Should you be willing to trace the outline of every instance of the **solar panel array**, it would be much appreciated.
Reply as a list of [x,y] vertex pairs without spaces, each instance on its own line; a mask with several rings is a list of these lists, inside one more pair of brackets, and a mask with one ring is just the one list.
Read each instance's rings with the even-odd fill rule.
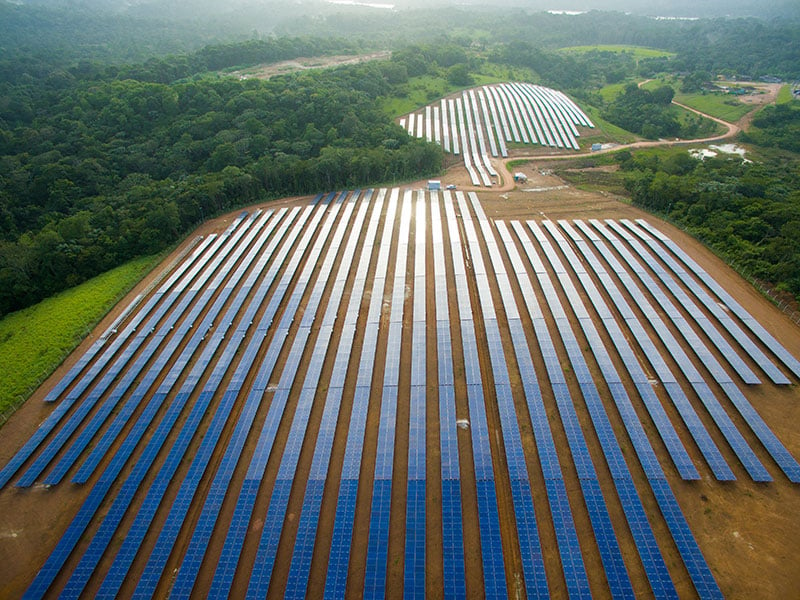
[[[632,597],[647,588],[655,597],[721,597],[720,589],[669,483],[678,478],[692,484],[702,478],[800,481],[800,466],[746,397],[751,388],[796,383],[792,356],[676,245],[646,222],[492,222],[475,194],[382,189],[321,195],[308,205],[242,214],[223,232],[200,242],[168,268],[155,286],[136,300],[47,395],[52,413],[0,473],[4,487],[77,483],[85,499],[25,595],[176,597],[233,595],[303,597],[445,596]],[[546,109],[532,97],[497,88],[466,92],[461,103],[445,101],[413,119],[416,127],[476,114],[511,136],[546,136]],[[461,123],[455,137],[443,128],[437,140],[485,155],[503,146]],[[543,120],[514,119],[497,107],[526,105]]]
[[443,198],[446,220],[450,241],[457,302],[457,309],[452,315],[460,322],[463,364],[463,381],[466,387],[468,404],[468,424],[471,435],[473,466],[476,483],[477,503],[484,586],[486,598],[504,598],[508,595],[506,578],[504,570],[504,553],[501,539],[499,513],[485,398],[480,363],[477,335],[478,327],[473,316],[472,302],[470,296],[467,266],[462,251],[461,236],[451,195],[445,191]]
[[580,135],[577,126],[594,128],[593,123],[578,106],[561,92],[529,83],[506,83],[479,87],[463,91],[460,96],[440,100],[440,106],[429,105],[400,119],[400,126],[406,129],[409,135],[442,145],[445,152],[461,155],[473,185],[490,187],[498,175],[490,158],[508,157],[508,143],[544,146],[561,149],[580,149],[577,139]]
[[411,335],[411,364],[409,401],[408,452],[404,569],[404,597],[409,598],[424,598],[426,590],[426,541],[425,537],[426,521],[426,486],[427,482],[426,457],[427,424],[426,415],[427,383],[427,331],[426,320],[427,285],[426,276],[427,244],[427,205],[425,193],[419,190],[415,203],[413,305],[413,317]]
[[464,597],[466,592],[462,514],[461,476],[459,460],[457,413],[449,300],[448,271],[445,251],[446,245],[444,234],[438,192],[431,192],[431,233],[434,261],[436,336],[436,354],[437,358],[440,450],[442,541],[444,587],[445,597]]

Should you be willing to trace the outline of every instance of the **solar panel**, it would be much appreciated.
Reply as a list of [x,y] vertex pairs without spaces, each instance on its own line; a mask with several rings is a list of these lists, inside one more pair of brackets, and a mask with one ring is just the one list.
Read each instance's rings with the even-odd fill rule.
[[[0,472],[0,485],[4,485],[39,447],[45,439],[79,400],[81,400],[77,417],[71,417],[69,427],[71,433],[99,399],[100,395],[106,390],[117,375],[123,370],[144,339],[136,335],[120,355],[116,353],[127,337],[132,336],[144,316],[143,314],[127,327],[123,335],[117,339],[94,366],[56,407],[39,427],[35,433]],[[145,307],[148,315],[155,308],[144,327],[150,331],[166,313],[177,298],[178,294],[166,292],[176,285],[180,289],[184,289],[197,272],[214,254],[223,240],[210,235],[208,240],[200,246],[186,262],[186,267],[176,271]],[[23,487],[30,486],[52,457],[47,455],[34,470],[23,476],[21,483]],[[91,396],[87,398],[83,396],[84,392],[101,371],[108,361],[115,355],[117,356],[110,369],[94,387]],[[54,455],[55,445],[48,454]],[[62,445],[67,436],[57,442]]]
[[[202,336],[193,335],[181,358],[186,358],[173,363],[173,357],[180,343],[190,332],[218,288],[222,287],[229,270],[220,268],[223,259],[232,265],[238,260],[266,224],[266,220],[260,220],[251,229],[247,223],[228,238],[228,247],[223,249],[206,270],[215,273],[215,279],[207,285],[165,348],[158,353],[159,342],[153,339],[134,364],[130,366],[103,404],[47,477],[45,483],[49,485],[57,484],[75,462],[121,399],[128,391],[152,355],[157,354],[155,361],[151,364],[142,381],[133,392],[93,451],[93,455],[97,458],[93,465],[103,457],[128,421],[161,371],[169,365],[169,382],[173,382],[186,366],[191,355],[202,340]],[[197,329],[204,331],[210,327],[225,301],[230,295],[232,288],[226,286]],[[181,316],[190,306],[191,298],[187,297],[173,310],[159,327],[160,331],[171,331]],[[246,269],[239,269],[233,279],[240,279]],[[274,225],[259,240],[262,245]],[[67,438],[61,437],[61,443]]]
[[[512,498],[522,556],[525,582],[529,597],[547,597],[549,596],[530,485],[508,372],[508,366],[502,345],[501,335],[489,289],[489,280],[485,272],[476,274],[478,285],[485,292],[478,295],[484,316],[484,326],[489,346],[493,377],[495,384],[495,397],[499,412],[507,465],[512,486]],[[468,206],[462,195],[458,197],[459,205],[465,230],[468,234],[469,250],[474,259],[481,252]],[[470,194],[470,200],[478,218],[484,239],[494,241],[493,233],[477,198],[474,194]],[[498,279],[502,279],[505,275],[501,262],[494,268]],[[494,251],[489,254],[496,260],[500,257]]]
[[[122,583],[156,511],[162,503],[163,496],[196,430],[199,420],[207,408],[213,393],[205,390],[193,405],[191,414],[183,427],[162,468],[155,479],[118,554],[116,559],[106,577],[101,590],[103,595],[114,596]],[[132,497],[132,493],[140,484],[142,480],[132,477],[125,482],[123,489],[130,491],[117,496],[113,508],[106,517],[83,559],[79,568],[75,570],[68,586],[78,594],[82,589],[88,578],[111,539]],[[192,384],[184,384],[174,402],[183,407],[190,395]],[[215,416],[217,420],[227,404],[229,410],[237,394],[229,392],[224,398]],[[244,290],[231,305],[227,315],[236,314],[247,294]],[[233,277],[241,277],[250,262],[246,261]],[[217,369],[226,370],[230,360],[220,360]],[[229,343],[237,347],[243,338],[234,336]],[[206,461],[210,458],[211,449],[204,451],[202,446],[198,454],[208,454]],[[195,371],[201,370],[205,367],[203,361],[199,361]],[[214,346],[205,350],[208,355],[213,354]],[[260,249],[259,244],[253,251],[254,257]],[[207,439],[213,430],[213,423],[207,434]],[[224,304],[224,298],[220,297],[219,307]],[[212,313],[208,318],[215,318]]]
[[680,265],[677,261],[663,251],[663,247],[650,235],[642,228],[624,218],[621,222],[632,232],[642,240],[667,266],[675,276],[688,287],[705,308],[714,315],[714,316],[775,384],[784,385],[791,383],[788,379],[734,321],[711,297]]
[[[562,372],[555,363],[545,360],[551,383],[575,464],[609,584],[614,595],[633,595],[631,583],[620,558],[621,554],[597,480],[597,476],[571,400],[570,393]],[[629,479],[630,474],[593,381],[580,381],[580,387],[614,481]],[[573,367],[585,360],[572,330],[559,299],[545,272],[539,272],[538,276],[541,285]],[[558,260],[543,232],[533,223],[529,221],[529,226],[551,262]],[[529,259],[537,252],[520,224],[515,222],[513,226]],[[626,515],[629,519],[641,518],[641,511],[628,499],[621,497]],[[552,348],[547,348],[548,332],[542,323],[537,333],[548,354],[552,354]],[[658,572],[651,572],[648,577],[658,579]],[[653,533],[649,532],[641,535],[652,538]],[[561,282],[567,281],[567,277],[561,277]]]
[[[711,390],[666,326],[657,316],[649,316],[648,320],[671,354],[738,457],[752,478],[757,481],[769,480],[770,476],[728,416]],[[617,261],[602,241],[595,236],[594,244],[626,287],[631,296],[639,305],[644,305],[646,301],[623,266]],[[576,224],[584,233],[592,231],[582,222],[576,220]],[[719,464],[717,460],[709,464]]]
[[541,119],[541,115],[537,115],[538,106],[535,111],[528,97],[522,92],[522,88],[518,85],[514,84],[508,84],[509,91],[515,97],[521,112],[521,116],[530,134],[532,143],[546,144],[552,147],[556,145],[551,135],[549,130],[542,119],[543,129],[539,127],[539,122],[537,122],[537,116]]
[[[367,335],[377,338],[377,320],[373,329],[367,329],[359,365],[358,384],[356,388],[351,414],[341,478],[339,485],[332,542],[325,585],[325,598],[341,598],[345,590],[350,557],[350,546],[355,515],[356,498],[366,424],[366,420],[375,355],[374,346],[366,344]],[[393,189],[390,195],[379,250],[370,302],[370,314],[379,314],[384,295],[385,276],[388,269],[388,260],[381,260],[381,256],[388,256],[391,247],[390,243],[398,201],[398,189]]]
[[698,278],[722,300],[725,304],[770,350],[778,358],[797,376],[800,377],[800,362],[794,357],[723,288],[699,265],[673,241],[641,219],[636,222],[653,235],[688,267]]
[[516,100],[507,89],[505,85],[499,85],[494,88],[500,99],[509,124],[514,141],[518,143],[537,143],[536,139],[531,140],[528,136],[523,123],[522,124],[521,112],[517,106]]
[[[285,518],[290,492],[309,422],[309,417],[333,332],[330,323],[338,311],[343,295],[344,279],[341,274],[350,271],[355,251],[355,242],[360,236],[368,204],[362,202],[343,253],[333,289],[323,317],[323,326],[319,329],[305,375],[278,471],[277,480],[271,494],[267,515],[270,525],[263,528],[250,581],[249,594],[266,595],[274,564],[279,540]],[[357,197],[353,194],[347,204],[320,267],[321,275],[314,284],[314,289],[307,307],[304,317],[317,312],[322,293],[333,275],[333,266],[348,228]],[[260,480],[275,439],[272,430],[276,429],[282,415],[271,412],[276,403],[274,399],[248,472],[251,478]],[[231,565],[240,554],[244,536],[240,532],[245,531],[255,498],[240,496],[237,506],[241,503],[244,507],[240,514],[246,515],[247,519],[233,519],[223,550],[223,555]],[[214,596],[228,595],[225,585],[230,577],[227,566],[218,568],[212,586]],[[288,364],[281,375],[281,383],[285,383],[288,391],[298,371]],[[308,342],[309,337],[301,326],[303,345]],[[330,426],[331,415],[327,413],[322,426]],[[300,348],[301,333],[297,334],[296,347]]]
[[[473,461],[478,488],[478,507],[485,594],[489,597],[504,597],[506,593],[506,584],[503,566],[503,552],[499,534],[499,520],[490,447],[483,392],[477,355],[478,350],[475,338],[475,327],[470,306],[465,314],[460,308],[457,316],[460,320],[464,363],[467,376],[467,388],[473,456]],[[461,255],[460,234],[450,193],[444,193],[445,214],[454,255]],[[464,297],[469,305],[469,297],[465,281],[456,276],[456,291],[460,299]],[[463,195],[459,192],[456,197],[463,203]]]
[[407,190],[402,201],[398,239],[398,256],[395,267],[394,290],[402,293],[392,295],[390,313],[395,317],[390,324],[387,340],[387,352],[384,373],[377,451],[367,551],[367,563],[364,582],[364,597],[381,597],[385,595],[389,522],[390,514],[396,415],[397,407],[403,311],[405,291],[407,249],[413,205],[411,191]]
[[723,598],[723,595],[716,582],[688,525],[677,501],[667,481],[652,481],[651,485],[662,514],[670,531],[696,590],[699,596],[705,598]]
[[442,531],[444,582],[445,597],[463,597],[466,593],[461,503],[460,474],[456,422],[456,413],[449,312],[447,297],[448,293],[441,218],[438,195],[431,199],[431,232],[433,241],[435,294],[437,299],[435,308],[437,345],[438,387],[440,434],[440,446],[442,489]]
[[[144,412],[141,420],[135,425],[117,453],[113,456],[109,465],[103,473],[76,517],[70,525],[66,534],[61,540],[32,586],[31,590],[46,590],[72,550],[136,446],[151,419],[154,408],[160,405],[161,399],[155,396]],[[125,506],[152,462],[166,435],[171,428],[189,394],[178,394],[153,435],[150,442],[138,461],[122,490],[116,497],[117,506]],[[87,555],[89,561],[99,560],[96,549]]]
[[[461,123],[466,123],[467,131],[466,138],[469,142],[472,158],[472,166],[477,172],[484,186],[490,187],[492,184],[488,174],[484,167],[482,156],[482,149],[480,145],[482,141],[475,126],[474,119],[478,116],[473,114],[467,91],[462,93],[463,102],[458,105],[459,107],[463,106],[463,113],[464,119]],[[462,136],[462,146],[467,149],[467,144]],[[467,154],[465,151],[464,155],[466,158]],[[459,116],[461,119],[461,114],[459,111]]]
[[[463,98],[455,98],[455,110],[457,114],[458,130],[460,136],[462,155],[465,165],[473,185],[480,186],[482,177],[488,180],[488,176],[481,170],[481,174],[474,168],[471,156],[475,152],[470,150],[468,141],[467,124],[465,113],[469,110],[463,101]],[[455,112],[452,117],[455,118]]]
[[[491,115],[491,124],[488,132],[491,141],[497,140],[496,146],[499,147],[499,154],[504,158],[508,156],[506,140],[510,140],[510,133],[508,130],[508,125],[505,119],[505,115],[498,111],[494,96],[491,88],[484,86],[481,91],[480,96],[482,103],[485,102]],[[493,156],[497,156],[497,149],[493,149]],[[489,123],[489,119],[485,117],[487,124]]]
[[[177,589],[190,590],[193,586],[196,573],[221,506],[221,500],[226,492],[252,423],[263,391],[250,390],[221,463],[212,483],[201,513],[199,521],[189,545],[185,559],[176,579]],[[332,198],[332,194],[314,213],[310,221],[306,222],[311,215],[311,206],[307,209],[282,248],[267,277],[275,277],[278,271],[289,252],[294,251],[282,277],[283,282],[291,281],[295,274],[308,246],[308,240],[317,232],[318,240],[310,255],[310,262],[314,263],[314,255],[320,251],[338,211],[338,202],[320,232],[315,231],[327,209],[327,204]],[[188,511],[188,501],[184,505],[174,504],[145,567],[144,576],[136,588],[143,594],[152,594],[177,535]],[[185,479],[180,491],[187,498],[193,497],[199,483],[199,479]],[[251,338],[250,347],[246,353],[251,359],[255,358],[257,347],[261,345],[263,338]],[[265,380],[274,367],[274,363],[261,363],[258,379]],[[279,329],[287,328],[293,317],[292,313],[284,313]],[[281,335],[274,338],[270,345],[283,345],[287,337]],[[201,463],[202,457],[198,455],[193,462],[193,467],[202,468],[208,463]],[[281,403],[282,392],[276,392],[271,407]],[[289,285],[279,285],[275,292],[286,293]],[[271,320],[274,314],[265,313],[262,320]],[[257,488],[258,481],[252,478],[249,486]],[[239,368],[249,370],[249,366],[240,361]],[[296,288],[294,294],[302,295],[304,290]],[[244,496],[255,499],[255,491]],[[277,352],[267,353],[277,358]]]
[[[632,378],[636,384],[641,397],[682,478],[691,480],[698,479],[699,475],[662,406],[652,389],[648,379],[625,337],[590,277],[585,272],[577,274],[578,278],[596,309],[607,317],[601,319]],[[649,477],[663,477],[663,473],[632,406],[620,378],[592,321],[587,317],[578,320],[581,326],[615,400],[636,448],[639,459]],[[577,264],[578,258],[556,227],[551,222],[544,222],[544,226],[551,234],[570,264]],[[573,307],[583,304],[571,280],[565,276],[560,278],[566,296]],[[549,253],[550,260],[559,260],[555,253]],[[691,415],[697,416],[689,404],[688,409]]]
[[[647,264],[685,310],[691,316],[745,383],[752,384],[761,383],[757,377],[700,309],[679,286],[677,282],[644,247],[635,240],[632,235],[615,222],[607,221],[608,226],[619,234],[627,241],[627,245],[635,251],[637,256]],[[699,343],[699,338],[665,295],[661,293],[659,297],[664,306],[670,307],[668,313],[689,343],[693,345]],[[697,345],[696,350],[701,360],[710,370],[719,383],[732,380],[703,345]],[[609,229],[603,228],[602,231],[615,247],[622,250],[622,255],[631,266],[640,264],[618,237],[614,236]],[[640,277],[649,288],[657,289],[655,281],[642,270]]]
[[419,192],[416,200],[415,233],[413,322],[412,328],[411,385],[409,399],[408,478],[406,494],[406,520],[404,578],[404,597],[425,597],[426,484],[426,385],[427,381],[426,364],[426,293],[426,204],[424,192]]

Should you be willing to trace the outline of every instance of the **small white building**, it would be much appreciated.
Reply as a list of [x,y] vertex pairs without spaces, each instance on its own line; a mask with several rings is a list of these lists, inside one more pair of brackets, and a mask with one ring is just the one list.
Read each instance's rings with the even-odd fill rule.
[[518,183],[523,183],[527,182],[527,175],[521,172],[515,172],[513,178],[514,176],[514,181]]
[[427,184],[427,187],[428,191],[438,191],[442,189],[441,182],[440,180],[429,180]]

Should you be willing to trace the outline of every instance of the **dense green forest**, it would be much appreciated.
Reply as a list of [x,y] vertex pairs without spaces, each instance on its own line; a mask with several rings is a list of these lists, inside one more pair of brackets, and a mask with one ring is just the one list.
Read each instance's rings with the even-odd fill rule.
[[[389,92],[398,75],[395,62],[375,63],[288,75],[264,81],[210,75],[160,84],[170,71],[182,76],[198,69],[185,66],[199,60],[204,67],[226,65],[223,51],[209,48],[186,60],[156,60],[137,66],[80,74],[80,67],[55,81],[11,85],[0,125],[0,314],[21,308],[136,256],[160,251],[205,218],[260,199],[414,178],[439,171],[442,158],[440,147],[410,138],[377,108],[376,98]],[[253,43],[239,45],[236,50],[250,56]]]
[[743,140],[760,145],[774,147],[797,153],[800,153],[800,108],[785,104],[767,107],[753,120],[753,127],[742,136]]

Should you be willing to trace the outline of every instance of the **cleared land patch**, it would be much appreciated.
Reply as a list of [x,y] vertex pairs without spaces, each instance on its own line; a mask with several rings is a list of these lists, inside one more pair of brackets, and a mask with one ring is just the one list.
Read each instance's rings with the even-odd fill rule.
[[229,75],[243,79],[269,79],[274,76],[312,69],[331,68],[344,65],[357,64],[368,61],[386,59],[392,54],[388,51],[382,51],[360,55],[345,55],[310,57],[303,57],[276,63],[264,64],[228,72]]

